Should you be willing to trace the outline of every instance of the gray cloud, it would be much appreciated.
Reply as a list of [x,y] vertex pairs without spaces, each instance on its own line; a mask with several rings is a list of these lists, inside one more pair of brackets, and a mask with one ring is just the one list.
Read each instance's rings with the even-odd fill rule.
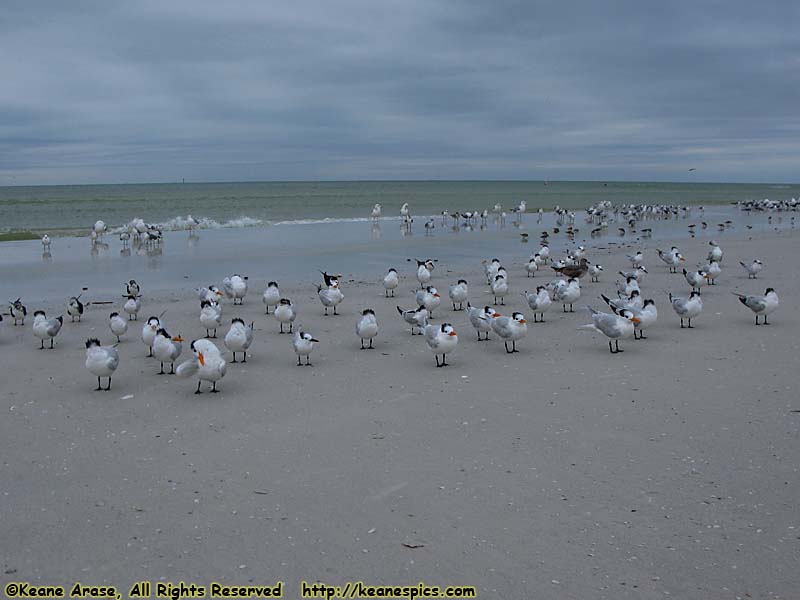
[[0,184],[142,181],[408,178],[427,179],[613,179],[739,181],[791,181],[797,179],[800,123],[800,43],[794,29],[800,13],[795,3],[710,2],[702,3],[584,2],[559,4],[512,1],[493,3],[464,0],[369,2],[365,0],[213,3],[184,0],[172,2],[9,2],[0,24]]

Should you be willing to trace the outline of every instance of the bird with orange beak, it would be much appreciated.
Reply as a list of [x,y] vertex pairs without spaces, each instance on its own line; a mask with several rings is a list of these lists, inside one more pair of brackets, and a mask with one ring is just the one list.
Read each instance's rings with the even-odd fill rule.
[[[591,315],[593,323],[581,327],[580,329],[591,330],[598,332],[609,338],[609,349],[612,354],[622,352],[618,345],[618,340],[630,338],[634,335],[635,325],[642,321],[629,310],[620,310],[619,314],[613,314],[603,313],[590,307],[587,307]],[[614,347],[612,347],[612,339],[614,342]]]
[[[425,327],[424,334],[425,340],[431,350],[435,355],[437,367],[449,366],[446,362],[446,355],[454,350],[457,345],[458,341],[457,333],[451,324],[447,323],[443,323],[439,326],[430,324]],[[443,356],[440,364],[439,358],[439,353]]]
[[[504,340],[505,348],[507,353],[514,353],[519,352],[516,348],[515,344],[517,340],[524,338],[527,333],[527,322],[522,313],[518,312],[513,312],[511,317],[501,315],[497,312],[491,322],[493,330]],[[512,344],[510,350],[508,344],[509,340]]]
[[174,362],[180,355],[182,351],[182,344],[183,338],[179,336],[173,337],[162,327],[157,330],[153,345],[153,351],[154,355],[160,362],[161,368],[158,374],[167,374],[164,370],[164,362],[170,363],[171,367],[169,374],[175,374]]
[[195,357],[182,363],[176,370],[177,376],[186,378],[197,375],[198,379],[198,384],[195,394],[202,393],[200,388],[203,381],[211,382],[212,386],[211,393],[217,393],[216,384],[227,372],[227,364],[217,346],[208,339],[198,339],[191,342],[190,346]]

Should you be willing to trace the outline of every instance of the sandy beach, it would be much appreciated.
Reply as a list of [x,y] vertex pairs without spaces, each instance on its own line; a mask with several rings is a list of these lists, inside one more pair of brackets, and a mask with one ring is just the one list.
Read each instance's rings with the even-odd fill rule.
[[[194,395],[196,380],[156,375],[159,366],[138,337],[145,319],[166,310],[167,329],[190,340],[203,334],[196,297],[189,284],[152,294],[143,277],[143,309],[118,348],[122,360],[110,392],[93,392],[97,380],[84,369],[84,340],[95,336],[110,344],[107,306],[90,306],[81,323],[66,322],[53,350],[40,351],[29,325],[14,328],[7,317],[0,329],[4,501],[1,505],[3,580],[65,585],[74,581],[128,587],[137,580],[254,583],[285,581],[284,597],[299,597],[300,581],[476,586],[480,598],[791,598],[799,587],[798,454],[800,407],[796,395],[800,278],[792,260],[800,237],[789,230],[750,237],[743,231],[720,238],[726,254],[718,286],[703,288],[704,309],[691,330],[681,329],[664,290],[687,294],[682,275],[670,275],[655,255],[656,242],[641,242],[650,272],[643,284],[644,296],[655,298],[660,317],[645,341],[624,340],[624,354],[610,355],[605,338],[577,328],[589,322],[584,305],[605,310],[599,294],[612,292],[617,270],[627,268],[626,248],[597,241],[588,256],[606,268],[598,284],[585,279],[575,313],[549,312],[509,356],[497,338],[479,344],[464,312],[451,311],[446,286],[462,276],[469,281],[473,306],[492,302],[479,261],[440,262],[432,281],[445,296],[434,323],[451,322],[459,334],[458,347],[441,370],[421,337],[412,337],[394,307],[413,307],[414,270],[405,262],[396,299],[385,298],[379,278],[343,272],[341,316],[325,317],[312,285],[316,264],[280,288],[299,305],[297,323],[320,339],[309,368],[297,368],[291,342],[259,300],[270,264],[249,272],[251,288],[242,308],[225,303],[219,348],[232,316],[255,322],[255,339],[246,364],[229,364],[218,394]],[[531,313],[519,293],[553,279],[549,274],[527,279],[523,268],[533,244],[508,246],[500,258],[509,269],[511,292],[502,311]],[[730,292],[762,293],[767,285],[776,288],[782,304],[767,326],[755,326],[753,316]],[[357,314],[374,307],[381,329],[373,351],[361,351],[354,329]],[[689,266],[706,257],[708,238],[679,241]],[[757,280],[749,280],[737,261],[758,256],[766,265]],[[26,304],[56,314],[64,310],[61,296],[54,294]]]

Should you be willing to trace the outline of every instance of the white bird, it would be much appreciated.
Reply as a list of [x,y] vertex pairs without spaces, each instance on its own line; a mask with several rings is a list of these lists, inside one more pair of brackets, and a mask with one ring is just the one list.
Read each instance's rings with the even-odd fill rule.
[[[468,301],[468,285],[467,281],[463,279],[459,279],[456,284],[449,285],[448,294],[453,306],[453,310],[463,310],[463,303]],[[456,308],[456,304],[459,304],[458,308]]]
[[[499,315],[496,314],[492,321],[492,328],[504,341],[505,348],[507,353],[513,353],[518,352],[515,345],[516,341],[524,338],[527,333],[527,322],[522,313],[518,312],[513,312],[511,317]],[[512,341],[512,348],[510,351],[507,342]]]
[[41,242],[43,247],[43,251],[45,252],[49,252],[50,250],[51,244],[51,240],[48,234],[43,234],[45,235],[41,238]]
[[[98,387],[96,391],[103,390],[108,391],[111,387],[111,377],[116,370],[119,364],[119,356],[116,348],[109,346],[101,346],[100,342],[97,338],[87,339],[85,344],[86,348],[86,360],[85,365],[88,370],[98,378]],[[101,377],[108,377],[108,385],[104,389],[101,385]]]
[[85,305],[80,301],[80,295],[75,297],[70,297],[68,301],[66,310],[67,314],[71,317],[71,321],[74,322],[76,315],[80,323],[80,321],[85,309]]
[[761,260],[757,259],[753,259],[753,260],[749,265],[740,260],[740,264],[745,270],[748,274],[748,278],[755,279],[757,275],[763,268],[763,264]]
[[179,336],[172,337],[164,328],[159,328],[156,333],[153,345],[153,350],[154,356],[161,362],[161,368],[159,374],[166,374],[163,367],[165,362],[169,362],[171,365],[170,375],[175,373],[174,361],[179,357],[182,351],[182,346],[183,338]]
[[542,244],[538,253],[541,258],[547,263],[549,259],[550,251],[549,246],[546,244]]
[[[657,321],[658,315],[657,309],[654,300],[650,299],[645,299],[642,309],[632,309],[632,313],[639,319],[639,323],[635,323],[634,339],[648,339],[643,335],[643,331],[652,325]],[[637,329],[639,333],[637,338],[636,333]]]
[[617,313],[622,310],[628,310],[633,311],[643,307],[643,298],[642,298],[639,290],[633,290],[630,295],[626,297],[621,294],[619,295],[619,299],[611,299],[603,294],[601,294],[601,297],[612,310]]
[[9,303],[10,307],[10,313],[14,321],[14,326],[18,326],[18,320],[20,325],[24,326],[26,315],[27,317],[27,309],[25,305],[21,302],[21,298],[19,298],[14,301]]
[[708,244],[712,247],[707,256],[707,261],[711,261],[722,262],[723,252],[718,243],[712,240]]
[[694,292],[700,293],[700,287],[708,281],[708,277],[707,273],[700,271],[695,271],[689,272],[685,269],[683,269],[683,274],[686,280],[691,286]]
[[140,296],[132,295],[128,295],[126,301],[123,306],[123,310],[128,316],[128,320],[138,320],[138,313],[141,308],[141,303]]
[[107,231],[107,227],[103,220],[99,220],[95,222],[93,228],[93,232],[95,232],[98,236],[102,237],[102,235]]
[[591,282],[599,282],[599,274],[603,271],[603,267],[599,264],[589,264],[588,271],[591,277]]
[[[216,331],[221,322],[221,318],[222,314],[221,305],[215,301],[202,300],[201,305],[200,320],[202,325],[206,328],[206,338],[217,337]],[[212,328],[215,331],[213,337],[209,332]]]
[[415,297],[418,306],[423,306],[427,311],[427,319],[434,319],[432,314],[434,309],[438,308],[441,302],[440,295],[435,287],[431,286],[425,288],[417,291]]
[[483,261],[484,268],[487,280],[487,285],[491,285],[498,272],[501,267],[501,263],[499,259],[494,258],[490,261]]
[[328,308],[332,306],[334,315],[337,315],[336,308],[345,297],[339,288],[339,280],[337,276],[329,275],[326,272],[320,271],[323,275],[326,288],[319,284],[317,286],[317,290],[319,298],[325,309],[325,316],[328,316]]
[[741,303],[755,313],[756,321],[757,326],[759,323],[759,316],[764,315],[763,325],[768,324],[767,320],[767,316],[776,310],[779,305],[779,299],[776,292],[773,288],[767,288],[764,296],[749,295],[749,296],[734,293],[738,298]]
[[[619,348],[618,343],[619,340],[629,338],[634,335],[634,329],[635,325],[639,319],[633,315],[630,311],[624,310],[618,315],[599,312],[591,307],[587,307],[591,315],[593,323],[588,325],[584,325],[579,329],[584,329],[596,331],[609,338],[609,349],[612,354],[622,352]],[[611,340],[615,340],[613,348]]]
[[420,261],[417,259],[418,270],[417,271],[417,280],[419,281],[420,285],[424,286],[431,280],[432,276],[432,272],[435,267],[433,261],[429,260],[424,261]]
[[237,274],[223,278],[223,287],[226,297],[233,300],[233,304],[243,304],[243,300],[246,295],[248,288],[248,277],[243,277]]
[[403,220],[406,221],[409,219],[410,215],[409,205],[408,203],[404,203],[401,207],[400,211],[400,215]]
[[644,255],[641,251],[637,251],[634,255],[626,254],[626,256],[631,263],[632,267],[636,268],[642,263],[644,259]]
[[525,267],[528,277],[534,277],[536,272],[539,268],[539,264],[538,260],[539,256],[538,254],[533,257],[531,257]]
[[206,381],[211,382],[212,386],[211,393],[217,393],[216,384],[227,372],[227,364],[219,350],[214,343],[206,339],[199,339],[191,342],[190,346],[194,355],[194,358],[184,362],[177,368],[176,372],[179,377],[188,377],[198,375],[198,384],[195,394],[200,394],[201,382]]
[[160,317],[151,316],[142,328],[141,338],[143,342],[149,349],[148,357],[153,357],[153,344],[158,330],[161,326]]
[[720,265],[717,261],[713,261],[713,260],[704,265],[700,265],[699,270],[706,273],[706,278],[710,286],[711,285],[716,285],[715,280],[720,275],[722,271]]
[[[428,311],[424,306],[420,306],[416,309],[404,310],[397,305],[397,310],[407,324],[411,325],[411,334],[416,336],[415,329],[423,329],[427,325]],[[423,335],[421,331],[419,335]]]
[[244,319],[239,318],[232,318],[231,326],[224,339],[224,343],[227,349],[233,353],[233,363],[237,363],[236,356],[236,352],[241,352],[243,355],[242,363],[247,363],[247,351],[252,344],[254,332],[254,325],[253,321],[249,326],[245,325]]
[[373,208],[371,214],[373,221],[377,221],[381,216],[382,205],[378,203],[376,203]]
[[[526,299],[530,308],[534,315],[534,323],[544,322],[544,313],[552,306],[552,299],[546,287],[542,286],[538,286],[536,289],[536,293],[523,292],[523,295]],[[540,315],[540,319],[537,319],[537,314]]]
[[424,226],[426,233],[426,235],[431,235],[432,233],[435,228],[435,221],[432,217],[426,221],[426,222]]
[[[497,312],[492,306],[485,306],[482,310],[481,308],[473,307],[468,303],[468,315],[470,322],[478,335],[478,341],[485,341],[489,339],[489,332],[492,331],[492,321]],[[485,338],[481,337],[482,332],[486,334]]]
[[58,334],[63,324],[63,314],[55,318],[47,319],[44,311],[39,310],[34,312],[33,332],[34,336],[41,339],[41,345],[40,349],[44,349],[44,339],[50,339],[50,348],[54,349],[54,339]]
[[[448,323],[443,323],[439,326],[430,324],[425,327],[424,334],[425,340],[430,349],[435,355],[437,367],[449,366],[446,362],[446,355],[454,350],[458,342],[457,334],[452,325]],[[443,355],[441,363],[439,361],[439,354]]]
[[699,293],[693,290],[688,298],[673,296],[670,292],[669,298],[675,313],[680,317],[681,323],[681,328],[684,328],[684,319],[688,320],[688,328],[694,328],[691,324],[691,319],[697,316],[702,312],[703,306],[702,298]]
[[385,297],[389,297],[389,291],[391,291],[391,296],[394,297],[394,290],[398,287],[399,283],[399,279],[397,271],[395,268],[390,268],[387,273],[383,279],[383,285],[385,289]]
[[117,342],[120,342],[120,336],[125,334],[127,332],[128,324],[127,320],[121,317],[118,312],[111,312],[109,319],[109,327],[112,332],[117,338]]
[[[361,349],[374,349],[373,342],[373,338],[378,335],[378,324],[374,310],[368,308],[363,310],[361,318],[357,321],[355,330],[357,335],[361,340]],[[369,339],[369,346],[364,346],[364,340]]]
[[626,279],[631,278],[635,280],[639,283],[643,282],[644,277],[648,272],[644,265],[639,265],[637,268],[631,271],[619,271],[619,274]]
[[285,333],[282,326],[286,323],[290,324],[288,333],[292,333],[293,329],[293,323],[296,318],[297,314],[291,299],[285,298],[281,298],[277,307],[275,308],[274,313],[275,318],[280,322],[280,332],[281,334]]
[[669,268],[669,273],[677,273],[677,268],[681,262],[685,262],[684,258],[678,251],[677,247],[673,246],[669,252],[665,252],[659,249],[657,251],[659,257]]
[[494,304],[498,305],[498,296],[500,299],[500,304],[505,305],[504,298],[508,293],[509,289],[507,280],[502,274],[497,274],[491,285],[491,289],[494,296]]
[[262,297],[262,300],[265,306],[265,314],[270,314],[269,311],[270,307],[276,307],[280,302],[281,297],[278,284],[274,281],[269,281]]
[[131,279],[126,285],[126,292],[123,297],[126,297],[131,295],[136,296],[140,296],[140,287],[136,280]]
[[223,292],[219,290],[216,286],[212,285],[208,287],[201,287],[197,289],[198,296],[201,301],[219,301],[220,298],[224,296]]
[[301,356],[305,356],[306,358],[305,366],[313,366],[310,362],[310,354],[313,350],[314,344],[319,342],[319,340],[315,339],[312,335],[299,329],[294,335],[293,340],[293,348],[298,357],[298,366],[304,366],[301,360]]
[[569,312],[574,312],[573,304],[580,298],[581,292],[580,285],[577,279],[571,277],[566,283],[566,285],[561,285],[555,288],[556,296],[552,299],[563,304],[563,312],[567,312],[566,305],[569,304],[570,308]]

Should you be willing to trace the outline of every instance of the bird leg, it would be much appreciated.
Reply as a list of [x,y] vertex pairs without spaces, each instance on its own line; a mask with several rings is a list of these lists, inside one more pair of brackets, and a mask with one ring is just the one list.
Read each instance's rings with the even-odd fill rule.
[[40,349],[45,349],[44,342],[43,338],[41,341],[41,345]]
[[361,348],[359,349],[365,349],[363,341],[363,337],[361,340]]
[[688,327],[686,328],[694,328],[691,324],[691,318],[689,318],[688,321]]
[[220,391],[216,389],[216,381],[212,382],[212,387],[211,392],[213,393],[217,393]]
[[306,355],[306,361],[305,366],[309,366],[309,367],[313,366],[310,362],[310,355]]
[[163,362],[161,362],[160,365],[161,365],[161,369],[159,373],[157,374],[161,375],[165,374],[163,367]]
[[324,307],[325,313],[324,311],[324,316],[328,316],[328,308],[326,307]]
[[198,383],[197,390],[196,388],[195,394],[199,394],[203,393],[200,391],[201,384],[201,382],[199,379]]
[[111,387],[111,377],[109,377],[108,380],[108,385],[105,389],[105,391],[110,391]]
[[435,354],[436,366],[438,368],[442,366],[439,361],[439,359],[438,354]]
[[170,374],[175,374],[174,366],[174,362],[172,362],[171,365],[171,369]]
[[283,328],[283,324],[281,321],[280,326],[280,333],[282,334],[284,333]]
[[241,362],[245,363],[247,362],[246,357],[246,353],[247,355],[246,351],[243,352],[244,356],[244,357]]
[[54,338],[51,338],[50,341],[50,349],[53,349],[54,347]]
[[371,337],[370,339],[370,343],[368,348],[370,349],[374,349],[373,343],[373,339]]
[[232,351],[233,357],[232,362],[235,363],[237,362],[236,357],[236,352],[234,351]]
[[100,377],[98,375],[98,387],[94,390],[96,391],[100,391],[102,390]]
[[302,366],[302,364],[301,359],[299,354],[298,357],[298,365],[296,366]]

